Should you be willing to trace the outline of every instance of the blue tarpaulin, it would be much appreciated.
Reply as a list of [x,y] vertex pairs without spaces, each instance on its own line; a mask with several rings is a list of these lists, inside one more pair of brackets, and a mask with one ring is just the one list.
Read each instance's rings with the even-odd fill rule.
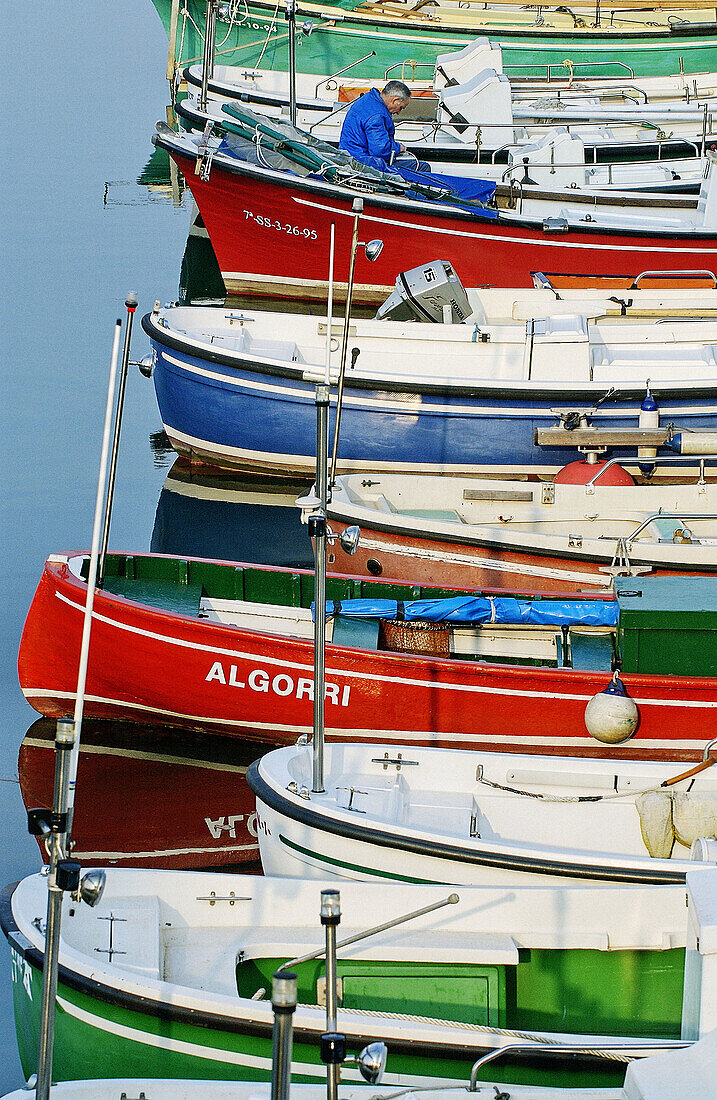
[[521,600],[511,597],[456,596],[452,598],[403,601],[380,599],[349,599],[341,601],[327,600],[326,608],[327,616],[337,615],[360,618],[397,619],[401,621],[425,620],[430,622],[521,624],[556,626],[568,625],[597,626],[616,626],[618,619],[618,605],[614,599],[576,600]]
[[[496,190],[496,182],[483,179],[449,175],[439,173],[417,172],[402,166],[394,165],[391,170],[409,182],[448,189],[452,194],[446,197],[446,201],[459,205],[461,199],[486,203],[492,200]],[[497,217],[497,209],[487,209],[480,212],[481,216],[492,218]],[[416,197],[425,198],[426,196],[412,192]],[[476,213],[475,208],[470,211]]]

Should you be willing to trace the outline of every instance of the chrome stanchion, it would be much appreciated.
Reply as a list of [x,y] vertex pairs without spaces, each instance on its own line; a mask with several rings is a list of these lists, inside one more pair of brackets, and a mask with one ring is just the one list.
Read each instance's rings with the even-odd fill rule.
[[291,971],[281,970],[274,973],[272,985],[272,1006],[274,1014],[271,1090],[271,1100],[288,1100],[291,1076],[293,1033],[293,1016],[297,1002],[297,975]]

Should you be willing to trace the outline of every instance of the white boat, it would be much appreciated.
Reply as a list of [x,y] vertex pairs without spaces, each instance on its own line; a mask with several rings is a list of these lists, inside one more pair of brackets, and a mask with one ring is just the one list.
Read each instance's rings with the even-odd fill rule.
[[[503,70],[501,49],[486,39],[478,39],[463,50],[438,57],[431,80],[406,79],[406,72],[390,73],[372,82],[380,86],[390,77],[405,78],[414,96],[398,123],[401,140],[411,149],[429,145],[437,159],[474,162],[478,151],[484,167],[495,161],[504,168],[520,147],[541,139],[550,127],[569,126],[575,136],[582,137],[588,150],[585,160],[599,181],[602,175],[597,162],[613,162],[617,177],[628,178],[625,158],[665,160],[665,180],[677,173],[694,172],[689,162],[703,153],[715,125],[717,82],[714,74],[624,81],[511,82]],[[337,140],[346,108],[372,83],[351,76],[350,70],[335,76],[296,73],[297,123],[326,140]],[[208,105],[244,101],[268,115],[289,113],[288,79],[283,73],[245,67],[216,65],[207,87]],[[195,112],[202,93],[202,66],[192,66],[184,72],[188,91],[187,105]]]
[[[557,202],[605,207],[629,205],[637,209],[666,205],[669,215],[694,216],[697,199],[686,193],[698,193],[711,160],[698,153],[702,146],[687,126],[689,137],[649,143],[638,138],[646,131],[654,136],[655,128],[645,123],[578,121],[563,118],[558,121],[534,122],[497,129],[495,140],[501,143],[495,148],[467,143],[467,129],[439,123],[404,123],[396,133],[407,148],[404,167],[415,168],[417,159],[428,163],[432,172],[457,177],[476,177],[497,183],[496,199],[501,207],[517,206],[525,215],[549,212]],[[232,128],[234,105],[219,99],[209,100],[203,109],[196,100],[188,99],[177,105],[177,113],[186,129],[203,132],[210,122],[217,131]],[[322,141],[338,145],[344,110],[318,122],[300,112],[296,124]],[[266,117],[277,123],[286,119],[282,112],[258,105],[248,96],[251,109],[267,111]],[[490,135],[490,124],[477,129]],[[245,109],[242,101],[235,105],[240,112]],[[666,156],[665,143],[674,155]],[[488,117],[496,117],[490,105]]]
[[[679,479],[679,460],[666,456],[645,466],[653,478],[641,480],[638,458],[618,461],[571,463],[549,481],[471,477],[386,474],[342,476],[334,484],[327,512],[336,533],[358,524],[361,534],[356,553],[347,555],[337,538],[332,548],[334,572],[378,576],[426,584],[527,589],[545,574],[554,591],[610,587],[616,574],[717,573],[717,487],[713,457],[687,459],[703,465],[703,474],[689,471],[676,483],[659,476],[667,464]],[[576,443],[600,432],[579,432]],[[575,571],[579,564],[581,579],[576,581]]]
[[257,799],[257,825],[262,863],[266,873],[306,878],[332,874],[346,879],[505,885],[565,883],[682,883],[695,860],[717,862],[717,806],[717,769],[708,768],[696,774],[685,764],[538,756],[392,745],[326,743],[324,757],[324,792],[313,791],[313,746],[307,743],[273,750],[251,766],[246,777]]
[[[379,1038],[388,1046],[384,1084],[396,1087],[464,1086],[477,1060],[500,1049],[501,1058],[476,1074],[482,1080],[518,1080],[527,1083],[621,1085],[625,1060],[699,1040],[717,1025],[714,916],[716,873],[694,865],[687,885],[688,909],[684,887],[579,887],[448,889],[438,886],[341,884],[338,961],[339,995],[337,1026],[350,1053]],[[326,937],[319,921],[321,890],[337,883],[198,873],[109,869],[102,898],[94,909],[64,897],[53,1076],[60,1081],[108,1074],[129,1063],[137,1076],[267,1081],[271,1066],[273,1013],[268,993],[276,967],[290,961],[298,979],[298,1006],[293,1017],[293,1074],[307,1082],[321,1082],[325,1072],[316,1048],[326,1025],[322,952]],[[11,946],[15,1018],[24,1072],[34,1072],[48,878],[34,874],[3,892],[2,926]],[[562,1043],[606,1051],[609,1057],[554,1058]],[[347,1086],[359,1081],[356,1067],[342,1069]]]

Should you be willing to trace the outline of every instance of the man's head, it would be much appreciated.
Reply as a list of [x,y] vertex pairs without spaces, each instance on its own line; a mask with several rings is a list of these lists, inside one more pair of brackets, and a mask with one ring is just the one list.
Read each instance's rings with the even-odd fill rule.
[[408,86],[401,81],[393,80],[388,82],[381,93],[382,98],[390,114],[397,114],[403,110],[407,105],[411,97],[411,92]]

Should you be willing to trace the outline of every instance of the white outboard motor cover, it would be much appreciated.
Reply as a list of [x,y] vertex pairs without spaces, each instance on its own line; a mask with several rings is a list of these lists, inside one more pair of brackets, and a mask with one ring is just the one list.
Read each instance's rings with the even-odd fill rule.
[[512,169],[510,179],[516,183],[522,183],[526,186],[533,184],[547,191],[558,188],[581,187],[585,186],[585,150],[583,141],[563,127],[556,127],[536,142],[524,144],[509,151],[508,162]]
[[495,45],[486,37],[480,37],[471,42],[461,50],[436,56],[434,75],[434,90],[437,91],[447,85],[459,84],[468,80],[478,72],[489,66],[497,72],[503,72],[501,45]]
[[490,149],[499,148],[514,141],[511,85],[506,76],[491,69],[484,69],[469,80],[459,85],[440,89],[437,119],[440,124],[449,128],[459,139],[467,144],[476,144],[476,126],[481,126],[481,145]]
[[472,312],[467,293],[450,263],[446,261],[434,261],[400,274],[396,280],[396,289],[377,311],[376,318],[398,321],[413,320],[423,322],[443,322],[450,308],[450,323],[463,322]]

